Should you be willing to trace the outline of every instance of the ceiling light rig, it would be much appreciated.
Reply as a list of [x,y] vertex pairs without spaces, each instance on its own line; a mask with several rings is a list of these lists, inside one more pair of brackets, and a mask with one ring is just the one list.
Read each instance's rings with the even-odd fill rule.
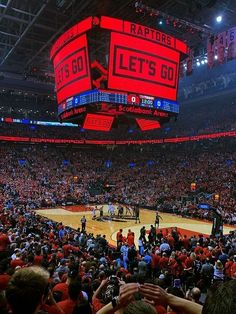
[[197,25],[193,23],[187,21],[170,15],[158,10],[145,5],[142,1],[136,1],[134,5],[137,13],[147,13],[151,16],[158,16],[166,20],[166,24],[169,25],[169,24],[173,25],[174,28],[186,28],[189,32],[193,33],[196,32],[200,32],[205,34],[209,36],[214,35],[213,31],[211,31],[211,29]]
[[217,23],[221,23],[222,21],[222,16],[220,15],[216,17],[216,21]]

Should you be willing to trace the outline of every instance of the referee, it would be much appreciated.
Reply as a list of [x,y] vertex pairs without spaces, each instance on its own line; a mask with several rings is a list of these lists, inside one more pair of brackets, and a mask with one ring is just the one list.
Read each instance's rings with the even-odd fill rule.
[[81,222],[82,232],[84,232],[86,228],[86,219],[84,215],[81,219]]
[[138,220],[140,224],[140,218],[139,217],[140,213],[140,209],[138,204],[137,203],[134,207],[135,211],[135,221],[136,225]]

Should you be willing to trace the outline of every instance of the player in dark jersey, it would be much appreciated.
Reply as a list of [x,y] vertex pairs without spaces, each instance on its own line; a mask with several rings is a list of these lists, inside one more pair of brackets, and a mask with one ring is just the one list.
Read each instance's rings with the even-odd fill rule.
[[139,219],[140,211],[139,205],[136,204],[134,207],[135,217],[135,221],[136,225],[138,220],[140,224],[140,217]]
[[155,226],[156,230],[158,227],[159,229],[160,219],[162,220],[162,218],[159,214],[157,210],[155,220]]

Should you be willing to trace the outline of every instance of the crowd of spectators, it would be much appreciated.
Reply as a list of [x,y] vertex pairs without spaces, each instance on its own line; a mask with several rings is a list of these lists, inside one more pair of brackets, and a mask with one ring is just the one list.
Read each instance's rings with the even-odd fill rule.
[[175,227],[167,230],[156,230],[152,225],[150,231],[145,233],[145,227],[140,229],[139,247],[135,247],[131,229],[126,236],[120,229],[117,248],[109,246],[105,236],[88,234],[80,229],[76,230],[37,215],[23,206],[13,206],[10,211],[1,201],[0,214],[0,313],[5,314],[10,313],[15,314],[56,313],[65,314],[88,314],[92,313],[105,314],[111,313],[150,314],[161,313],[176,314],[180,313],[193,314],[203,313],[212,314],[220,313],[224,310],[228,313],[234,313],[236,308],[234,293],[236,285],[236,236],[233,232],[228,236],[217,238],[207,238],[202,235],[189,237],[181,235]]
[[[75,147],[65,147],[26,145],[0,145],[0,161],[2,166],[0,170],[0,184],[3,198],[10,208],[13,204],[27,205],[27,208],[35,208],[60,205],[69,202],[80,204],[96,203],[105,204],[112,202],[127,204],[139,204],[140,206],[154,208],[158,202],[163,210],[167,209],[191,216],[197,216],[201,218],[211,218],[208,211],[197,207],[198,203],[207,201],[210,205],[215,206],[214,194],[219,195],[216,205],[222,207],[224,221],[228,223],[235,223],[235,166],[235,159],[236,155],[234,141],[227,140],[222,142],[220,139],[218,143],[210,142],[170,146],[158,146],[161,150],[150,150],[140,147],[139,151],[125,147],[120,147],[113,150],[104,148],[86,148],[82,150]],[[196,191],[191,193],[191,183],[196,183]]]
[[[42,313],[57,314],[96,313],[101,314],[116,313],[137,314],[174,313],[190,314],[235,313],[236,307],[233,295],[236,287],[236,235],[233,231],[227,236],[211,237],[182,235],[177,228],[156,229],[152,225],[148,231],[140,224],[140,234],[136,248],[132,228],[126,235],[121,229],[117,235],[117,247],[110,247],[104,235],[87,234],[86,230],[76,230],[38,215],[32,209],[44,206],[55,206],[69,201],[86,204],[93,203],[116,203],[133,204],[166,210],[171,209],[172,213],[209,219],[207,211],[197,209],[197,202],[205,201],[209,195],[208,203],[213,206],[215,201],[212,195],[219,194],[217,206],[221,207],[225,222],[232,223],[235,216],[236,201],[235,192],[235,144],[232,139],[195,143],[153,147],[103,147],[99,148],[85,147],[81,148],[34,145],[0,144],[0,312],[4,314],[31,314]],[[196,191],[191,191],[191,182],[196,183]]]

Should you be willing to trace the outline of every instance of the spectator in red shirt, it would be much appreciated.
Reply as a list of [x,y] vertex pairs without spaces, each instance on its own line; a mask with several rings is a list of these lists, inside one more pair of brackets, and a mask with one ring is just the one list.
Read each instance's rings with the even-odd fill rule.
[[234,262],[233,259],[233,257],[230,257],[225,264],[225,274],[226,278],[229,278],[227,279],[231,278],[231,269]]
[[195,254],[198,255],[202,253],[203,251],[202,245],[201,247],[199,243],[197,243],[197,245],[195,249],[194,250]]
[[169,258],[168,258],[166,253],[164,252],[162,255],[161,259],[160,257],[160,263],[159,261],[160,268],[164,270],[168,269],[168,266]]
[[187,251],[189,249],[190,245],[189,239],[188,239],[186,235],[185,234],[182,240],[183,246]]
[[117,233],[116,237],[117,243],[117,245],[118,247],[121,242],[122,244],[123,237],[122,233],[123,231],[121,228]]
[[39,265],[37,266],[41,265],[42,259],[43,261],[43,256],[42,256],[40,251],[37,251],[35,256],[34,257],[34,265]]
[[231,272],[231,278],[232,278],[236,279],[236,256],[234,256],[233,261],[233,265],[232,263],[230,274]]
[[130,247],[134,245],[134,239],[135,237],[134,232],[130,232],[127,237],[127,242],[129,246]]
[[160,261],[161,259],[160,252],[161,251],[157,250],[156,249],[155,254],[151,254],[152,259],[152,263],[151,264],[152,270],[154,275],[157,274],[160,268]]
[[12,260],[11,260],[10,264],[12,268],[16,268],[17,266],[21,267],[26,264],[24,262],[22,259],[22,256],[20,252],[17,252],[16,255],[16,259]]
[[11,277],[7,272],[6,273],[8,267],[8,263],[3,263],[3,261],[0,265],[0,292],[5,290],[9,281]]
[[177,278],[181,278],[184,272],[184,269],[186,269],[186,265],[178,258],[177,258],[175,263],[172,267],[172,272],[174,277]]
[[3,228],[1,226],[0,228],[0,260],[6,257],[7,256],[7,252],[8,246],[10,243],[10,241],[7,234],[3,232]]
[[65,314],[72,314],[77,305],[81,302],[85,301],[83,296],[82,291],[81,281],[80,281],[76,279],[72,279],[68,287],[68,298],[65,299],[65,300],[58,302],[58,304],[57,305],[63,310]]

